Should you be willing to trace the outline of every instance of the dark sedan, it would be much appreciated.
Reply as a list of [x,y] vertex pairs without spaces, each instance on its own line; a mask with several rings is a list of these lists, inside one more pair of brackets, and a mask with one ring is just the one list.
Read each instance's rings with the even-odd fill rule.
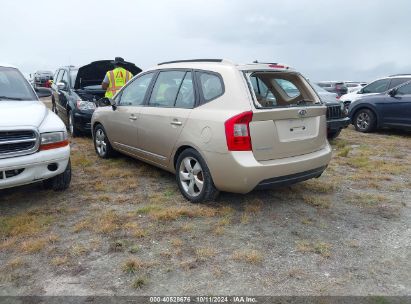
[[[101,84],[105,76],[106,72],[114,68],[112,61],[108,60],[102,60],[93,62],[87,65],[77,68],[73,66],[62,67],[55,72],[53,85],[51,85],[52,93],[52,109],[66,124],[72,136],[77,136],[81,133],[91,133],[91,126],[90,124],[92,115],[96,107],[95,102],[105,96],[105,90],[102,89]],[[132,63],[126,62],[125,68],[135,76],[142,70]]]
[[411,80],[405,83],[392,89],[387,92],[366,96],[351,103],[349,110],[349,114],[352,123],[357,131],[364,132],[371,132],[384,127],[406,129],[411,129]]

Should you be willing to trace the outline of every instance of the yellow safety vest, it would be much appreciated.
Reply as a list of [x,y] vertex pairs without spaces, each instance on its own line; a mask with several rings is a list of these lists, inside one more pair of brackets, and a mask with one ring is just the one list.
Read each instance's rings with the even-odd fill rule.
[[107,72],[107,76],[109,80],[109,85],[106,91],[105,96],[105,97],[112,98],[133,76],[130,72],[123,68],[119,67]]

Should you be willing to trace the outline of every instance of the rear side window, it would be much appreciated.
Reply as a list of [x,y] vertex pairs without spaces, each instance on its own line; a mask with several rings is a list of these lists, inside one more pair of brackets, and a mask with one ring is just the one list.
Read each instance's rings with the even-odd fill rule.
[[289,107],[290,106],[306,105],[321,104],[312,88],[302,76],[296,73],[267,72],[261,71],[263,72],[247,72],[244,74],[248,77],[256,99],[255,103],[257,108]]
[[220,96],[224,93],[224,87],[221,78],[217,75],[212,73],[204,72],[198,72],[200,83],[201,89],[203,96],[204,100],[207,102],[212,100]]
[[381,93],[387,90],[390,82],[390,79],[382,79],[373,82],[363,88],[362,91],[364,93]]

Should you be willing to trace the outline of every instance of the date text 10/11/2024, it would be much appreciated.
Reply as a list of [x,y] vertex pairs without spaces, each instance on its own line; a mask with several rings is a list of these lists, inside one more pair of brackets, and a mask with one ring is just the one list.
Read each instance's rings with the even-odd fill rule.
[[229,296],[231,297],[223,296],[200,296],[190,297],[178,296],[176,297],[174,296],[164,297],[150,297],[150,303],[257,303],[257,299],[253,297],[243,296]]

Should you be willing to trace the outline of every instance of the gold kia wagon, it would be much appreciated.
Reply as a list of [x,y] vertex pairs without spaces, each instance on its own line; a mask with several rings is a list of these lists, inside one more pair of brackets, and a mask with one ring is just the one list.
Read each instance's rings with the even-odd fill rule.
[[235,64],[227,60],[213,59],[175,61],[162,63],[137,75],[112,99],[102,99],[92,118],[93,137],[96,153],[103,158],[108,158],[116,151],[123,153],[175,173],[178,186],[183,196],[192,202],[201,202],[215,199],[220,191],[247,193],[253,190],[287,185],[320,176],[330,161],[331,149],[327,141],[326,126],[326,108],[303,76],[287,66],[275,63]]

